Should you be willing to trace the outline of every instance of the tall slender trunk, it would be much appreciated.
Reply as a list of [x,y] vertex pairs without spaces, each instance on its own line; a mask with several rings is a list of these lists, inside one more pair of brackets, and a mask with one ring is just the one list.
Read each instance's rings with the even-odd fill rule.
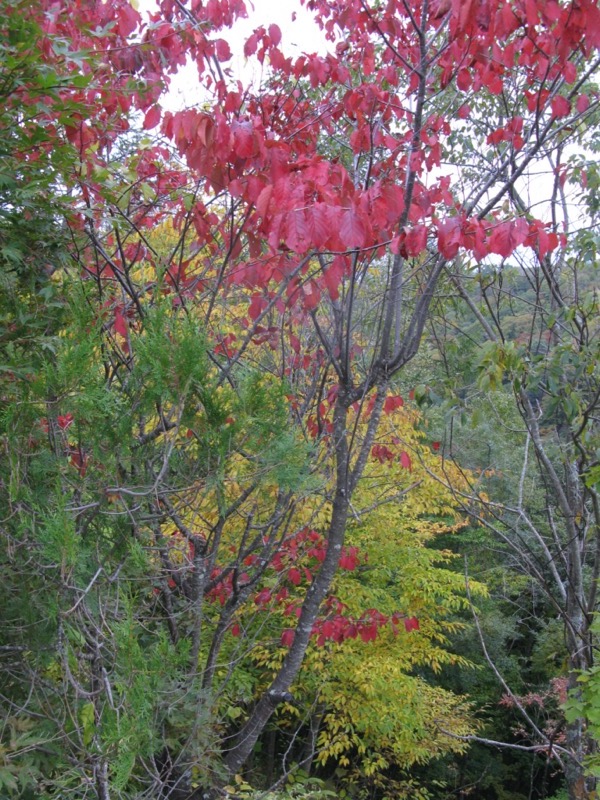
[[[575,757],[565,762],[565,779],[569,800],[596,800],[597,794],[598,779],[586,773],[584,767],[586,759],[596,750],[596,744],[587,731],[586,721],[582,716],[566,724],[565,746]],[[576,697],[579,690],[578,676],[592,666],[591,636],[579,598],[573,598],[574,607],[566,610],[572,625],[567,633],[567,644],[569,652],[569,682],[568,686],[570,695]]]
[[345,536],[350,501],[349,452],[346,425],[348,410],[348,402],[345,394],[340,390],[336,403],[333,428],[336,463],[336,481],[331,520],[328,531],[326,556],[306,594],[292,644],[279,671],[268,690],[263,694],[254,708],[248,720],[238,734],[224,759],[228,771],[232,774],[236,773],[246,761],[278,704],[283,700],[300,670],[320,608],[330,589],[337,570]]

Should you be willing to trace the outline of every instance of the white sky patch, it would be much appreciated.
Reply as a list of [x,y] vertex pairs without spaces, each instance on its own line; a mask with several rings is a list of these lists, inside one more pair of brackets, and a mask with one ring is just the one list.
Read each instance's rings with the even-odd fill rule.
[[[252,4],[248,1],[248,19],[238,21],[232,32],[234,40],[241,36],[244,41],[258,25],[267,26],[274,23],[278,25],[282,32],[282,51],[287,55],[298,55],[303,52],[314,52],[325,53],[328,48],[323,34],[319,29],[311,13],[296,0],[253,0]],[[229,42],[232,49],[239,46],[238,42]]]
[[[221,38],[227,40],[233,56],[229,61],[221,63],[221,68],[233,83],[239,78],[243,85],[259,86],[268,73],[268,64],[261,65],[255,58],[247,59],[244,55],[244,45],[255,29],[263,25],[267,30],[270,24],[278,25],[282,34],[282,40],[279,47],[285,56],[297,57],[303,53],[315,53],[324,54],[333,47],[325,38],[311,14],[296,0],[246,0],[248,17],[237,21],[234,26],[214,34],[214,38]],[[195,66],[190,64],[180,70],[171,80],[170,90],[162,99],[161,103],[165,109],[174,111],[200,103],[202,91]],[[142,15],[156,10],[156,0],[137,0],[136,4]]]

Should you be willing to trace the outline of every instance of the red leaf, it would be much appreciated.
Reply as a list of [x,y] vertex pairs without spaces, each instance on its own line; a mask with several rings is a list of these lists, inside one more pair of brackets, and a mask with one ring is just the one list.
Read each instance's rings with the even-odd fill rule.
[[415,630],[419,630],[420,628],[419,620],[415,617],[411,617],[409,618],[405,618],[404,621],[405,630],[408,632]]
[[427,228],[425,225],[419,224],[407,230],[404,245],[407,256],[414,257],[419,256],[427,248]]
[[302,575],[299,569],[294,567],[289,570],[288,575],[288,579],[296,586],[300,585],[302,579]]
[[390,449],[384,445],[377,444],[372,447],[371,452],[371,456],[382,464],[386,462],[390,462],[394,460],[394,455]]
[[247,58],[252,55],[256,52],[258,41],[258,36],[255,31],[246,41],[244,47],[244,54]]
[[524,125],[524,120],[522,116],[513,116],[506,126],[507,131],[510,139],[514,139],[515,136],[522,134]]
[[361,626],[359,630],[359,635],[363,642],[373,641],[377,639],[377,626],[375,622],[370,624]]
[[147,111],[144,118],[143,127],[144,130],[148,130],[155,127],[160,123],[161,117],[161,110],[158,105],[154,105]]
[[308,554],[316,560],[322,563],[325,559],[326,555],[326,551],[324,547],[315,547],[310,549]]
[[563,76],[566,82],[570,84],[575,82],[577,75],[577,68],[572,62],[568,61],[564,66],[563,71]]
[[240,635],[241,631],[240,625],[238,623],[234,623],[234,624],[231,629],[231,632],[234,637],[238,637]]
[[273,184],[269,184],[263,188],[258,197],[256,201],[256,208],[257,212],[260,216],[264,218],[266,214],[273,191]]
[[255,150],[254,133],[252,123],[248,121],[242,122],[235,122],[231,125],[234,138],[234,145],[235,155],[241,158],[246,158],[250,157],[254,154]]
[[73,414],[69,413],[65,415],[59,415],[57,421],[58,427],[62,430],[66,430],[74,421]]
[[276,602],[281,603],[287,599],[289,595],[289,591],[288,591],[287,587],[282,587],[284,588],[280,589],[276,596]]
[[345,639],[356,639],[358,634],[358,630],[356,624],[350,623],[347,627],[345,631]]
[[366,238],[366,234],[364,222],[358,214],[352,209],[348,209],[342,216],[340,231],[340,236],[345,247],[349,249],[360,248],[364,246]]
[[339,297],[339,287],[342,281],[346,267],[345,258],[338,256],[336,256],[328,267],[324,272],[323,281],[327,289],[332,300],[336,301]]
[[579,113],[584,113],[588,109],[590,105],[590,101],[588,95],[580,95],[577,99],[576,104],[576,108]]
[[308,59],[309,75],[312,88],[317,88],[319,84],[322,84],[326,83],[329,75],[329,64],[327,60],[313,53]]
[[483,222],[475,218],[465,222],[462,232],[462,246],[472,251],[476,259],[480,260],[488,254],[488,250],[486,240],[486,227]]
[[500,223],[493,229],[489,241],[489,252],[497,254],[505,258],[511,255],[517,247],[522,244],[527,240],[529,233],[529,228],[525,220],[519,219]]
[[295,633],[294,629],[286,629],[282,631],[281,638],[281,644],[286,647],[290,647],[294,641]]
[[498,224],[493,230],[489,242],[489,251],[505,258],[509,256],[513,251],[514,249],[511,242],[510,231],[510,223],[505,223]]
[[502,93],[504,86],[502,78],[500,74],[492,68],[487,68],[481,75],[481,79],[483,83],[492,95],[499,95]]
[[275,24],[270,24],[268,30],[269,36],[271,40],[271,44],[276,47],[278,46],[281,41],[282,35],[279,26]]
[[476,8],[473,8],[474,4],[477,5],[477,0],[454,0],[452,1],[454,21],[453,32],[459,35],[464,32],[468,25],[475,17],[475,13]]
[[472,82],[472,78],[471,74],[469,70],[465,68],[461,68],[458,72],[457,79],[457,87],[462,91],[468,91],[471,87]]
[[441,444],[439,441],[433,441],[432,444],[432,449],[437,452],[438,451],[439,451]]
[[552,117],[555,118],[560,118],[568,116],[571,110],[571,106],[568,100],[561,96],[557,96],[551,101]]
[[332,234],[332,227],[329,210],[328,206],[324,203],[314,203],[309,210],[308,215],[310,222],[310,230],[312,243],[313,247],[318,248],[324,247]]
[[310,310],[316,308],[320,300],[320,292],[316,283],[312,280],[302,285],[303,300],[305,309]]
[[403,450],[400,455],[400,462],[402,467],[409,470],[412,470],[412,463],[409,455]]
[[347,548],[340,558],[339,563],[340,568],[349,571],[353,571],[357,568],[358,564],[358,557],[356,548],[352,547],[353,548]]
[[262,295],[258,294],[254,294],[252,297],[248,312],[249,317],[254,321],[256,321],[266,307],[268,302]]
[[534,27],[538,24],[539,18],[539,8],[537,0],[526,0],[526,10],[527,24],[532,27]]
[[559,241],[557,234],[553,232],[547,233],[546,231],[540,230],[539,234],[538,253],[541,259],[545,255],[558,247]]
[[487,135],[486,141],[487,144],[496,145],[505,140],[506,138],[506,133],[504,128],[499,128]]
[[128,331],[128,327],[125,316],[123,312],[123,306],[118,306],[115,308],[115,312],[114,327],[116,332],[126,339]]
[[121,6],[118,12],[118,31],[121,37],[125,38],[134,31],[140,19],[140,15],[128,1]]
[[224,62],[230,59],[232,55],[229,45],[227,41],[223,39],[218,39],[215,43],[216,56],[219,62]]
[[296,209],[291,211],[286,215],[285,224],[285,243],[288,248],[296,252],[305,252],[310,246],[311,240],[309,232],[306,213],[304,209]]
[[451,217],[444,220],[438,224],[438,247],[440,252],[445,258],[450,259],[454,258],[457,254],[460,246],[461,230],[461,222],[459,218],[455,217]]
[[301,347],[300,339],[294,334],[290,332],[289,339],[290,345],[295,353],[298,354],[300,353]]
[[451,0],[433,0],[430,6],[431,12],[431,19],[436,20],[442,19],[445,15],[451,8]]
[[255,596],[254,600],[256,605],[264,607],[271,599],[271,592],[268,588],[264,588]]
[[214,139],[214,122],[210,116],[203,114],[197,121],[196,134],[199,140],[204,147],[211,147]]

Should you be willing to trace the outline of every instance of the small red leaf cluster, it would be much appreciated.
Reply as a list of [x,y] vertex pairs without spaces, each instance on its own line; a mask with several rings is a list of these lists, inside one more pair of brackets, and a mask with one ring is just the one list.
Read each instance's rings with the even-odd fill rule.
[[403,398],[399,395],[391,395],[385,398],[383,409],[385,414],[390,414],[397,409],[403,407],[404,403]]
[[408,453],[403,450],[399,452],[392,450],[385,445],[381,444],[375,444],[371,449],[371,454],[372,458],[382,464],[386,463],[390,464],[397,459],[404,469],[412,470],[412,462]]
[[[345,641],[359,639],[366,643],[374,641],[378,638],[381,630],[389,625],[394,635],[398,634],[398,624],[402,623],[406,633],[420,629],[418,618],[412,617],[408,618],[398,613],[388,616],[384,615],[376,609],[367,609],[359,619],[346,614],[347,607],[336,598],[330,597],[327,602],[327,612],[325,616],[317,621],[313,627],[312,635],[315,639],[317,646],[321,647],[329,642],[340,644]],[[286,647],[290,647],[294,640],[294,628],[285,628],[281,634],[281,644]]]
[[487,139],[487,143],[497,145],[502,142],[507,142],[511,143],[515,150],[520,150],[524,144],[524,140],[522,134],[524,121],[522,116],[514,116],[507,124],[502,127],[497,129],[488,135]]
[[[80,444],[69,441],[63,438],[64,448],[63,452],[69,459],[69,464],[76,469],[81,477],[85,477],[89,464],[89,457]],[[74,415],[70,412],[63,415],[58,415],[56,419],[56,425],[60,431],[67,432],[75,422]],[[50,424],[48,418],[41,418],[39,422],[40,429],[47,434],[50,429]]]

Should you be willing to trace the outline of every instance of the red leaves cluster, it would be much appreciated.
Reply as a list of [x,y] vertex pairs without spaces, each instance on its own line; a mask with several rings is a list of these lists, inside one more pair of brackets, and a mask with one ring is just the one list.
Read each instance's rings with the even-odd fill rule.
[[522,218],[495,222],[474,217],[468,218],[458,215],[446,219],[438,223],[438,247],[441,254],[448,259],[455,258],[460,248],[472,252],[475,258],[480,260],[491,254],[497,254],[504,258],[508,257],[520,246],[532,248],[540,258],[557,247],[560,241],[559,236],[553,232],[547,230],[548,226],[536,220],[529,222]]
[[[91,113],[72,113],[64,128],[65,137],[78,149],[90,176],[80,188],[86,202],[102,197],[103,187],[92,177],[110,146],[127,128],[130,110],[141,111],[144,131],[157,130],[171,141],[209,197],[225,191],[245,209],[244,223],[230,253],[226,281],[261,290],[251,298],[249,321],[259,318],[269,283],[288,280],[300,257],[315,251],[332,253],[319,275],[307,275],[308,266],[291,282],[284,301],[311,313],[325,296],[337,301],[356,249],[382,255],[387,247],[404,258],[419,258],[436,239],[440,254],[451,260],[462,247],[480,260],[490,254],[506,257],[520,245],[532,247],[543,257],[559,240],[535,222],[466,219],[449,192],[449,178],[424,181],[423,174],[440,166],[444,139],[451,131],[451,122],[437,113],[425,120],[414,142],[413,113],[421,53],[414,20],[422,20],[426,30],[437,30],[447,19],[449,38],[436,61],[440,89],[455,81],[458,91],[500,94],[516,67],[525,77],[529,113],[560,120],[588,108],[589,97],[575,99],[538,88],[562,77],[571,85],[579,78],[575,58],[600,46],[600,12],[594,0],[499,2],[495,0],[435,0],[426,12],[420,2],[395,0],[368,9],[359,3],[330,4],[324,0],[311,1],[311,10],[330,38],[339,39],[334,53],[287,58],[280,49],[282,34],[276,24],[258,28],[247,40],[244,54],[270,63],[274,75],[269,87],[257,95],[210,73],[215,59],[223,64],[232,56],[226,37],[218,33],[245,12],[243,0],[215,0],[191,3],[196,23],[191,27],[182,4],[166,0],[146,25],[128,0],[97,4],[91,0],[70,0],[60,8],[53,0],[43,0],[39,16],[43,34],[40,46],[48,63],[58,63],[53,41],[68,42],[73,52],[88,51],[100,56],[89,84],[68,96]],[[157,198],[170,198],[167,204],[151,203],[143,210],[141,228],[154,224],[162,213],[188,214],[175,192],[186,178],[183,170],[167,169],[168,154],[157,148],[140,154],[136,164],[140,181],[155,188]],[[189,59],[195,63],[206,90],[213,93],[214,106],[163,113],[157,99],[173,73]],[[348,131],[348,143],[357,158],[370,160],[368,184],[354,181],[338,158],[319,155],[319,142],[343,122]],[[199,201],[192,217],[200,248],[215,249],[222,222]],[[528,133],[525,117],[516,115],[488,135],[488,143],[523,149]],[[304,78],[315,88],[325,87],[317,104],[297,87]],[[197,290],[200,285],[180,286],[181,276],[168,276],[167,283],[174,292]],[[125,337],[127,321],[117,308],[114,323],[116,332]],[[252,257],[243,268],[238,261],[244,241]],[[75,76],[79,67],[76,58],[59,62]],[[50,119],[54,101],[64,101],[60,94],[47,98]],[[349,79],[354,69],[364,77],[360,83]],[[380,39],[381,51],[376,59],[374,37]],[[467,117],[470,108],[464,103],[458,117]],[[412,185],[409,208],[404,187]]]
[[[421,176],[441,164],[443,139],[452,131],[450,122],[437,113],[424,120],[416,143],[413,139],[413,99],[418,87],[419,44],[412,21],[422,18],[420,3],[391,0],[385,7],[365,9],[354,1],[335,8],[321,0],[312,3],[312,10],[332,37],[337,30],[344,34],[334,54],[286,58],[280,50],[282,34],[276,25],[258,28],[246,42],[245,55],[269,60],[276,76],[269,89],[255,96],[240,84],[215,79],[206,68],[214,57],[223,64],[232,56],[227,40],[217,32],[245,11],[242,0],[194,3],[198,25],[214,32],[213,39],[190,30],[179,3],[165,0],[146,28],[127,0],[98,6],[90,0],[69,0],[69,13],[57,14],[50,0],[46,0],[45,49],[52,60],[52,36],[63,36],[73,47],[104,52],[108,69],[95,74],[93,88],[79,92],[81,102],[95,111],[88,116],[73,114],[64,132],[89,165],[90,179],[80,188],[87,203],[102,196],[103,187],[93,181],[94,167],[101,165],[101,153],[127,128],[130,109],[142,111],[144,131],[159,130],[171,141],[209,197],[225,192],[245,209],[244,222],[228,256],[225,284],[250,287],[249,326],[257,322],[276,294],[272,286],[288,282],[278,306],[314,312],[325,297],[337,302],[343,282],[350,275],[354,250],[380,256],[388,249],[404,258],[420,258],[436,241],[440,254],[452,260],[462,248],[479,260],[491,254],[507,257],[519,246],[529,246],[543,256],[558,245],[558,237],[535,221],[466,218],[453,198],[448,177],[425,181]],[[600,38],[593,30],[599,14],[592,0],[577,0],[569,11],[554,0],[520,0],[514,5],[483,0],[440,0],[431,4],[425,27],[436,28],[448,17],[451,36],[439,59],[440,89],[454,80],[460,92],[500,91],[516,63],[528,76],[529,111],[560,119],[571,114],[572,100],[536,90],[537,83],[563,74],[572,83],[578,74],[571,60],[574,51],[590,52]],[[189,214],[177,193],[186,179],[185,171],[167,167],[168,150],[156,146],[138,154],[135,168],[147,194],[151,187],[158,202],[140,203],[137,225],[143,230],[173,211],[178,222]],[[197,64],[199,74],[214,97],[214,106],[163,113],[157,99],[170,74],[189,57]],[[368,185],[353,180],[339,159],[319,156],[318,142],[342,121],[348,126],[350,146],[359,159],[374,153]],[[199,248],[214,253],[225,223],[199,199],[191,215]],[[525,117],[517,115],[488,135],[488,143],[522,149],[527,135]],[[186,277],[185,262],[165,277],[165,291],[175,292],[178,305],[203,287],[202,281]],[[325,93],[318,108],[287,82],[307,78],[313,87],[344,85],[343,91]],[[141,251],[123,263],[119,252],[100,273],[104,281],[152,255]],[[296,274],[299,259],[315,251],[330,254],[317,274],[309,272],[309,262]],[[126,351],[129,316],[116,304],[113,327]],[[108,32],[105,37],[90,37],[86,16]],[[254,341],[275,347],[275,333],[267,328]],[[375,59],[373,36],[386,36],[379,60]],[[415,65],[407,90],[401,83],[406,65]],[[359,67],[365,79],[360,83],[349,81],[350,70]],[[129,47],[128,38],[134,33],[149,47]],[[313,436],[324,430],[318,419],[308,422]],[[577,112],[584,112],[588,97],[576,100]],[[405,187],[411,180],[413,188],[408,209]],[[231,345],[217,344],[223,354],[233,352]],[[241,263],[244,242],[251,257]],[[301,366],[306,354],[297,354],[294,364]],[[464,103],[458,116],[466,116],[470,109]],[[139,78],[139,91],[130,89]]]
[[[459,48],[473,55],[473,61],[463,58],[461,62],[471,68],[474,89],[484,86],[497,95],[502,91],[505,76],[514,68],[515,63],[527,70],[529,79],[552,80],[564,73],[572,53],[579,48],[587,55],[600,45],[600,12],[593,0],[561,4],[556,0],[520,0],[516,3],[495,3],[490,0],[452,0],[438,3],[439,11],[433,13],[436,20],[443,19],[442,9],[449,11],[451,32],[456,43],[451,56],[442,59],[443,65],[457,58]],[[459,73],[459,88],[464,91],[471,88],[467,78]]]
[[[289,537],[275,553],[269,568],[279,574],[283,580],[277,582],[277,589],[267,585],[257,589],[252,596],[254,604],[258,610],[265,611],[280,609],[284,617],[299,617],[301,613],[301,598],[294,590],[312,581],[312,571],[325,560],[327,553],[326,541],[322,535],[312,529],[306,528]],[[388,617],[375,609],[368,609],[358,619],[349,614],[347,606],[334,596],[330,596],[324,604],[323,614],[313,626],[312,635],[320,647],[328,641],[340,643],[348,639],[360,639],[365,642],[374,641],[382,628],[389,625],[394,634],[398,633],[398,626],[401,622],[407,632],[419,629],[419,623],[415,617],[407,618],[398,612]],[[224,606],[236,590],[252,583],[251,568],[257,564],[258,557],[252,553],[243,560],[248,572],[215,568],[211,575],[211,589],[207,598]],[[339,558],[339,566],[342,570],[353,571],[366,561],[366,556],[360,553],[357,547],[345,546]],[[293,643],[294,631],[291,627],[281,632],[281,644],[289,647]],[[235,637],[241,633],[239,623],[235,623],[230,631]]]
[[[131,47],[130,37],[142,30],[142,17],[128,0],[114,0],[110,3],[97,3],[93,0],[68,0],[60,4],[50,0],[41,0],[32,11],[41,30],[41,39],[36,45],[47,64],[63,76],[69,76],[74,84],[63,91],[49,91],[44,100],[47,117],[61,117],[64,102],[79,104],[87,110],[81,114],[72,113],[70,122],[65,125],[65,133],[85,161],[99,163],[101,149],[128,128],[127,114],[134,109],[146,112],[146,127],[154,127],[160,114],[156,101],[163,87],[161,51],[168,52],[170,69],[185,62],[185,47],[179,44],[179,55],[173,49],[181,39],[169,22],[148,29],[143,36],[155,47]],[[171,47],[162,47],[166,36],[171,36]],[[59,145],[60,124],[56,130]],[[87,55],[85,59],[80,58],[84,51]]]
[[[371,449],[371,457],[375,460],[382,464],[390,464],[397,460],[404,469],[412,470],[412,463],[409,454],[404,450],[400,450],[397,446],[401,444],[400,438],[393,436],[387,444],[380,442],[375,443]],[[383,412],[387,415],[391,414],[398,409],[404,407],[404,401],[401,395],[388,395],[385,400],[383,406]]]
[[316,639],[316,645],[322,646],[329,641],[337,643],[341,643],[347,640],[360,638],[364,642],[376,641],[379,631],[390,622],[390,618],[375,609],[369,609],[359,618],[354,618],[345,614],[346,606],[338,600],[333,597],[330,602],[331,610],[325,617],[317,622],[313,629],[313,635]]
[[[327,553],[326,541],[322,535],[311,529],[303,529],[286,540],[274,555],[271,565],[276,572],[284,574],[294,586],[299,586],[305,579],[309,584],[312,580],[311,570],[315,568],[325,560]],[[338,561],[340,569],[354,571],[367,556],[361,556],[357,547],[345,546],[342,550]]]

